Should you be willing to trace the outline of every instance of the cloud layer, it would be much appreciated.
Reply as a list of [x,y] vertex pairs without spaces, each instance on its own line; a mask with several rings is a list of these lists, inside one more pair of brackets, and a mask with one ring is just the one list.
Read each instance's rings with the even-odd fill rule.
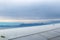
[[6,18],[10,19],[8,18],[15,19],[49,19],[56,18],[60,18],[60,5],[58,4],[60,4],[59,0],[0,0],[0,17]]

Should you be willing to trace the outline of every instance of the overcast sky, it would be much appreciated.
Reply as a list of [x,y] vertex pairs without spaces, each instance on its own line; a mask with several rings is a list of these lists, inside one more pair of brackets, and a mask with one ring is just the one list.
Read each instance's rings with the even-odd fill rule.
[[60,18],[60,1],[58,0],[0,0],[0,19],[49,19],[56,18]]

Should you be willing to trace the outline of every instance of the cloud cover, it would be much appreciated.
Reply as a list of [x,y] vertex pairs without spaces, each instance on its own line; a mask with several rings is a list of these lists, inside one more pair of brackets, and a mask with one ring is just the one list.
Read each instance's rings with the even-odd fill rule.
[[60,2],[59,0],[0,0],[0,17],[3,17],[3,19],[6,18],[10,19],[8,18],[15,19],[49,19],[56,18],[60,18],[60,4],[59,6]]

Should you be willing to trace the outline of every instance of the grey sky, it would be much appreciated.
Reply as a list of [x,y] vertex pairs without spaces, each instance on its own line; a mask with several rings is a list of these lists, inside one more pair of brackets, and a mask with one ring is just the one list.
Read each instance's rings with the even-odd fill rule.
[[10,19],[8,18],[15,19],[40,19],[53,18],[60,18],[60,1],[58,0],[0,0],[0,17],[6,18]]

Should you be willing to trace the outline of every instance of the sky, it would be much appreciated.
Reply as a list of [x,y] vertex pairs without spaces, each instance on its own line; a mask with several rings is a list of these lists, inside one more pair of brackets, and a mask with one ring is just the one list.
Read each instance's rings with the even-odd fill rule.
[[24,19],[22,20],[31,19],[38,19],[36,20],[43,19],[56,19],[56,18],[60,19],[60,1],[58,0],[0,0],[0,20],[17,20]]

